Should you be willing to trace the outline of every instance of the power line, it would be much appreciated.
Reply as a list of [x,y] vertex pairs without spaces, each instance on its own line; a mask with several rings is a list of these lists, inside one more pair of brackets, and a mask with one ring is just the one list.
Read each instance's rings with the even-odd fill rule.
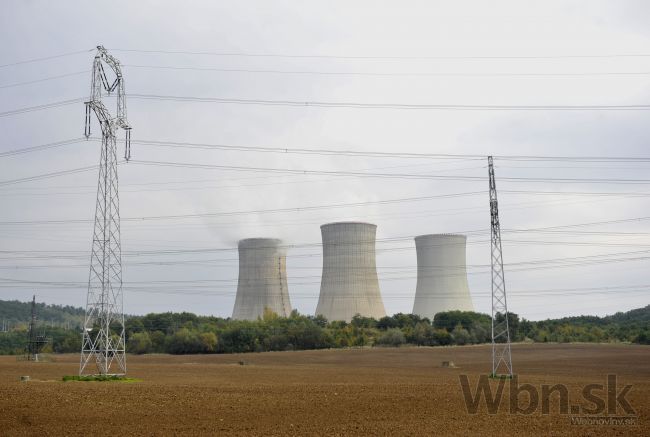
[[[76,138],[55,142],[34,146],[32,146],[20,149],[16,149],[5,152],[0,152],[0,158],[12,156],[55,148],[60,147],[71,144],[88,141],[85,137]],[[90,140],[96,140],[94,137]]]
[[[435,159],[451,159],[484,160],[486,156],[478,154],[454,154],[432,153],[398,152],[384,152],[342,149],[329,149],[314,147],[309,148],[278,146],[252,146],[240,145],[178,141],[152,140],[140,139],[134,142],[138,144],[159,147],[226,150],[239,151],[304,154],[376,157],[400,158]],[[614,156],[561,156],[521,155],[494,155],[494,158],[505,161],[560,161],[609,162],[650,162],[650,157]]]
[[[480,179],[479,177],[463,176],[456,177],[448,176],[430,176],[414,174],[372,173],[313,170],[300,170],[264,168],[258,167],[208,165],[172,162],[143,161],[137,160],[131,160],[131,162],[143,165],[191,168],[216,169],[238,171],[270,173],[292,174],[305,175],[309,174],[324,175],[332,175],[362,177],[396,178],[409,179],[436,179],[459,180],[476,180]],[[84,167],[79,168],[31,176],[12,180],[0,181],[0,186],[8,185],[60,176],[89,170],[95,167]]]
[[58,58],[70,56],[83,53],[88,53],[94,51],[94,47],[93,49],[76,51],[55,55],[19,61],[11,63],[0,65],[0,68],[4,68],[6,67],[31,63],[44,61]]
[[[593,222],[577,223],[536,228],[510,229],[506,228],[502,229],[503,233],[569,232],[573,234],[578,234],[582,231],[577,231],[573,228],[618,224],[647,221],[650,220],[650,216]],[[147,255],[162,256],[173,254],[194,253],[228,252],[237,251],[237,247],[216,248],[211,247],[209,248],[177,249],[164,249],[129,251],[123,251],[122,255],[126,257]],[[410,241],[415,237],[411,235],[401,236],[377,238],[376,242],[381,244],[395,242]],[[288,249],[315,248],[321,247],[322,243],[314,242],[309,243],[300,243],[284,245],[283,247]],[[465,230],[452,233],[470,236],[484,235],[489,234],[487,230],[480,229],[478,230]],[[42,253],[38,251],[14,251],[0,250],[0,253],[8,253],[15,254],[9,259],[13,260],[26,258],[16,258],[15,255],[20,254]],[[635,252],[611,253],[599,255],[597,256],[611,256],[634,253],[645,253],[646,251]],[[30,259],[45,258],[50,258],[53,256],[51,251],[45,251],[43,256],[38,256]],[[57,252],[57,258],[62,258],[63,252]],[[71,253],[87,253],[84,251],[74,251]],[[609,234],[607,231],[602,234]],[[131,220],[140,220],[136,218]]]
[[[135,164],[150,166],[173,167],[251,172],[262,173],[273,173],[303,175],[316,175],[339,176],[374,178],[405,179],[445,180],[466,181],[482,181],[483,177],[460,175],[433,175],[410,173],[383,173],[348,171],[301,169],[277,168],[242,166],[235,166],[189,163],[152,161],[130,160]],[[622,184],[641,185],[650,184],[650,179],[625,179],[603,178],[545,178],[523,177],[505,177],[499,178],[505,182],[569,183],[586,184]],[[37,175],[11,180],[0,181],[0,186],[8,185],[61,176],[90,170],[95,168],[94,166],[84,167]],[[119,165],[125,162],[120,160]]]
[[[258,183],[234,185],[229,184],[219,185],[206,185],[179,187],[121,189],[122,193],[163,192],[188,191],[198,191],[231,188],[240,188],[298,183],[303,184],[307,182],[320,182],[333,180],[328,178],[305,181],[289,181],[271,182],[267,181]],[[516,195],[562,196],[593,197],[616,197],[620,198],[633,197],[643,198],[650,197],[650,192],[620,191],[613,192],[563,191],[508,190],[501,190],[501,192]],[[55,187],[33,187],[27,188],[30,192],[20,192],[16,188],[12,188],[12,192],[0,192],[0,196],[42,196],[65,195],[77,195],[94,194],[95,192],[90,186],[80,186],[72,188],[88,188],[88,190],[78,191],[50,191],[50,189]],[[150,184],[123,184],[122,187],[129,187]],[[33,190],[41,190],[38,192],[31,192]],[[261,177],[264,180],[269,178]],[[250,179],[248,178],[237,178],[240,179]],[[210,182],[213,180],[208,180],[205,182]]]
[[[302,212],[315,210],[366,206],[384,204],[394,204],[406,202],[419,202],[434,199],[453,198],[485,194],[480,191],[467,192],[442,194],[430,196],[409,197],[361,202],[328,204],[324,205],[300,206],[293,207],[259,210],[261,209],[210,213],[180,214],[133,217],[122,218],[123,221],[136,223],[155,220],[167,220],[231,216],[250,214],[264,214],[290,212]],[[64,225],[86,223],[92,221],[87,219],[61,219],[59,220],[26,220],[0,221],[0,226],[48,225]],[[595,224],[607,224],[646,220],[647,216],[637,218],[593,223],[580,225],[581,226]],[[538,232],[560,232],[561,227],[537,228],[531,229]],[[478,208],[473,207],[469,208],[460,208],[455,210],[461,211],[474,210]],[[512,232],[527,232],[531,230],[506,230]],[[82,171],[93,168],[76,169]],[[539,202],[533,202],[532,205],[539,205]],[[517,193],[525,193],[526,191],[521,190]],[[402,212],[399,217],[405,217]],[[638,197],[636,193],[631,197]]]
[[97,166],[95,165],[93,166],[89,166],[72,169],[65,170],[49,173],[42,174],[16,179],[10,180],[0,181],[0,186],[10,185],[15,184],[33,181],[52,178],[56,177],[84,172],[92,170],[97,170]]
[[[608,263],[633,262],[650,259],[647,255],[650,250],[645,250],[600,254],[587,256],[541,259],[507,263],[506,266],[513,267],[512,272],[537,270],[551,268],[580,267]],[[382,276],[409,273],[419,268],[424,267],[433,275],[437,277],[453,277],[466,274],[465,268],[472,270],[468,274],[488,273],[488,265],[470,265],[460,265],[439,267],[435,266],[377,266]],[[215,261],[237,261],[237,257],[230,259],[204,260],[187,260],[131,262],[128,265],[172,265],[199,262],[214,266],[218,265]],[[189,280],[161,281],[168,282],[190,283],[197,282],[237,282],[237,278],[229,279]],[[294,266],[291,270],[320,270],[320,267],[304,267]],[[292,279],[320,278],[316,274],[307,276],[292,276]],[[413,246],[396,248],[394,250],[413,250]],[[412,279],[416,276],[399,276],[395,279]],[[458,273],[439,273],[441,271],[456,270]],[[62,265],[49,265],[48,267],[71,267]],[[142,283],[155,283],[160,281],[142,281]],[[0,280],[13,281],[14,279],[0,278]],[[293,254],[292,258],[297,258],[302,256]],[[263,279],[274,279],[272,278],[259,278]]]
[[207,164],[155,161],[131,160],[136,164],[150,166],[173,167],[223,170],[253,172],[290,174],[307,175],[307,174],[322,175],[333,175],[363,177],[393,178],[410,179],[431,179],[454,180],[482,180],[483,178],[475,176],[426,175],[414,173],[377,173],[353,171],[327,170],[296,169],[244,166],[238,166]]
[[[509,245],[520,245],[533,246],[540,245],[563,246],[606,247],[629,247],[650,248],[650,244],[631,242],[627,243],[623,242],[572,241],[561,241],[533,240],[529,239],[523,240],[508,239],[505,243]],[[0,261],[27,261],[48,260],[55,257],[59,260],[85,259],[88,255],[83,251],[73,251],[81,255],[72,255],[68,252],[10,251],[0,251],[3,254],[16,254],[12,257],[0,257]],[[198,263],[214,265],[218,263],[239,261],[237,258],[212,258],[195,260],[177,259],[170,261],[130,261],[128,266],[147,265],[158,265]],[[87,268],[87,264],[51,264],[26,264],[0,265],[0,269],[10,270],[50,268]],[[416,267],[398,266],[384,266],[377,266],[378,270],[398,268],[413,269]],[[476,240],[466,243],[470,245],[485,244],[490,240]],[[309,267],[293,266],[292,269],[319,269],[322,267]],[[31,253],[42,254],[40,255],[24,256]]]
[[223,150],[251,152],[262,152],[292,154],[323,155],[355,156],[388,158],[445,159],[458,159],[481,160],[485,157],[477,154],[455,154],[400,152],[383,152],[352,150],[341,150],[317,148],[297,148],[277,146],[253,146],[207,143],[202,143],[179,141],[168,141],[139,139],[132,142],[142,145],[158,147],[183,148],[215,150]]
[[14,83],[4,85],[0,85],[0,89],[3,89],[28,85],[38,83],[69,77],[86,74],[90,71],[78,71],[80,72],[75,72],[59,75],[46,77],[44,78],[33,80]]
[[29,107],[25,107],[8,111],[0,112],[0,117],[5,117],[20,114],[43,110],[46,109],[55,108],[75,104],[83,102],[86,99],[82,98],[72,99],[59,101],[46,104],[38,105]]
[[557,196],[597,196],[609,196],[642,197],[650,196],[650,192],[587,192],[565,191],[544,191],[522,190],[500,190],[501,193],[517,194],[534,195],[540,195],[544,196],[548,195]]
[[[205,103],[295,107],[370,109],[421,110],[485,111],[643,111],[650,110],[650,104],[604,105],[492,105],[436,104],[384,103],[342,102],[282,100],[225,98],[209,97],[177,96],[146,94],[129,94],[128,98],[144,100],[173,101]],[[77,98],[0,112],[0,117],[4,117],[75,104],[85,101],[85,98]]]
[[[17,250],[0,250],[0,254],[6,254],[12,256],[0,260],[25,261],[55,258],[59,260],[64,259],[70,259],[87,258],[87,251],[61,251]],[[138,257],[146,255],[162,256],[188,253],[195,254],[229,251],[237,251],[236,247],[226,248],[209,248],[176,248],[170,249],[158,248],[154,250],[133,250],[124,252],[124,256],[134,256]],[[610,246],[627,247],[632,246],[647,248],[648,244],[638,244],[634,242],[620,242],[616,243],[606,242],[579,241],[531,240],[521,240],[509,238],[505,243],[510,244],[533,244],[593,246]],[[577,236],[586,235],[609,236],[613,235],[634,237],[650,235],[646,232],[594,232],[573,230],[569,231],[527,229],[527,233],[555,234]],[[376,240],[378,244],[390,243],[400,241],[411,241],[414,236],[404,236],[404,237],[380,238]],[[305,243],[286,246],[287,248],[296,249],[311,247],[319,247],[321,243]],[[467,230],[459,233],[478,237],[486,234],[485,230]],[[471,245],[482,244],[486,242],[482,240],[471,240],[466,244]],[[519,229],[505,229],[503,233],[518,233]],[[228,261],[223,259],[200,260],[203,261]],[[410,249],[411,246],[399,249]],[[378,251],[384,251],[381,247]],[[235,258],[229,261],[236,261]]]
[[[350,176],[359,177],[382,178],[442,180],[473,181],[483,181],[484,177],[476,176],[452,175],[436,175],[405,173],[383,173],[348,171],[328,170],[298,169],[224,165],[189,163],[153,161],[131,160],[135,164],[153,166],[208,169],[253,172],[280,173],[290,174]],[[551,178],[519,177],[504,177],[499,180],[510,182],[534,182],[557,183],[594,183],[599,184],[603,183],[616,184],[650,184],[650,179],[625,179],[603,178]]]
[[650,157],[608,156],[588,156],[590,155],[582,156],[562,156],[554,155],[556,156],[530,155],[493,155],[500,160],[515,161],[559,161],[582,162],[650,162]]
[[615,72],[578,72],[572,73],[568,72],[552,73],[526,72],[520,73],[507,72],[485,73],[450,72],[366,72],[298,70],[260,69],[238,68],[198,67],[185,66],[181,67],[175,66],[153,65],[140,65],[130,64],[124,66],[132,68],[164,70],[183,71],[198,71],[232,73],[269,74],[307,75],[330,76],[349,76],[372,77],[574,77],[597,76],[641,76],[650,75],[649,71],[627,72],[623,71]]
[[[297,207],[282,208],[259,210],[237,211],[206,213],[165,215],[134,217],[122,217],[120,221],[135,221],[156,220],[198,218],[241,215],[248,214],[260,214],[310,211],[315,210],[354,207],[360,207],[370,205],[392,204],[410,202],[419,202],[433,199],[459,197],[478,195],[485,193],[480,192],[467,192],[415,197],[382,200],[362,202],[343,203]],[[65,220],[14,221],[6,221],[0,222],[0,225],[33,224],[85,223],[93,220],[77,219],[67,219]]]
[[[510,263],[508,266],[514,266],[509,270],[512,272],[527,272],[554,269],[577,268],[603,264],[636,262],[649,260],[650,256],[641,256],[617,258],[608,258],[602,259],[597,255],[590,257],[580,257],[560,259],[539,260],[531,261]],[[208,266],[213,267],[221,265],[215,261],[225,261],[227,260],[174,260],[172,261],[163,261],[133,262],[128,264],[135,266],[143,265],[162,266],[174,266],[191,264]],[[467,268],[471,270],[467,272],[461,272],[460,269],[466,267],[455,267],[460,271],[457,273],[431,273],[440,278],[449,277],[453,277],[469,275],[485,275],[489,274],[488,266],[480,265],[474,266],[468,265]],[[414,275],[400,276],[393,276],[387,279],[386,275],[391,275],[411,272],[416,268],[401,267],[402,271],[396,270],[385,272],[381,272],[381,268],[379,268],[383,280],[394,280],[415,279]],[[233,279],[225,280],[217,280],[217,282],[237,282]],[[77,266],[65,266],[58,265],[49,267],[63,268]],[[295,255],[291,258],[303,258],[307,255]],[[413,250],[412,246],[408,248],[402,248],[403,249]],[[296,282],[292,280],[292,285],[298,285]],[[234,258],[228,261],[238,261]],[[318,268],[308,268],[315,271]],[[312,276],[309,277],[317,278],[319,276]],[[429,269],[434,272],[434,268]]]
[[164,95],[146,94],[129,94],[129,98],[148,100],[175,101],[205,103],[274,106],[307,107],[371,109],[399,109],[422,110],[460,110],[479,111],[483,110],[496,111],[536,111],[540,110],[553,111],[579,111],[586,110],[590,111],[649,110],[650,104],[610,105],[473,105],[451,104],[423,104],[389,103],[338,102],[314,101],[247,99]]
[[[216,295],[235,295],[234,291],[225,292],[217,291],[221,288],[230,289],[236,284],[237,280],[229,280],[230,284],[220,284],[218,280],[190,280],[125,282],[125,288],[131,291],[170,294],[186,294],[188,290],[204,290],[195,292],[199,294]],[[646,291],[650,286],[649,284],[640,284],[636,285],[617,285],[593,287],[561,288],[545,289],[517,290],[516,294],[527,295],[531,297],[539,297],[545,294],[558,294],[562,295],[604,293],[639,292]],[[37,281],[4,278],[0,278],[6,284],[0,284],[0,288],[18,288],[23,285],[29,284],[29,286],[37,285],[52,288],[82,288],[85,284],[81,282]],[[396,280],[413,279],[417,276],[409,276],[394,278],[382,278],[382,282]],[[293,285],[317,285],[320,281],[292,282]],[[310,293],[292,293],[292,297],[303,296],[318,297]],[[397,294],[392,296],[396,298],[413,299],[410,295]],[[317,279],[318,275],[293,278],[296,279]],[[489,296],[489,292],[472,292],[473,295]],[[452,294],[440,294],[437,298],[442,298],[452,296]],[[387,297],[384,293],[382,297]],[[145,285],[150,283],[152,286]],[[209,290],[217,290],[216,292]]]
[[[183,141],[157,140],[138,139],[131,142],[140,145],[158,147],[180,148],[250,152],[289,154],[351,156],[386,158],[422,159],[445,160],[483,160],[485,156],[478,154],[419,153],[415,152],[385,152],[347,149],[337,149],[317,147],[262,146],[238,145],[218,143],[203,143]],[[503,161],[558,161],[581,162],[628,162],[643,163],[650,162],[650,157],[636,156],[581,156],[503,155],[494,155],[495,159]],[[49,148],[45,146],[36,146],[0,153],[0,157],[22,153],[22,151],[35,151],[41,148]],[[89,140],[99,140],[97,137]],[[77,139],[65,141],[77,141]]]
[[473,59],[477,60],[500,59],[536,59],[607,58],[627,58],[650,57],[650,54],[638,53],[584,55],[580,54],[558,55],[539,55],[509,56],[505,55],[489,56],[484,55],[464,56],[460,55],[448,56],[404,55],[339,55],[313,54],[290,54],[268,53],[234,52],[163,50],[122,49],[110,49],[114,51],[142,53],[163,54],[202,55],[211,56],[234,57],[290,58],[342,59],[395,60],[419,59],[426,60],[452,60]]
[[[543,259],[538,259],[526,261],[511,262],[504,264],[510,267],[520,267],[511,271],[517,271],[534,270],[540,267],[549,268],[549,265],[572,267],[596,264],[636,261],[649,259],[650,250],[646,250],[605,253],[584,256]],[[427,267],[429,271],[454,269],[458,270],[458,274],[466,274],[461,270],[466,268],[475,269],[487,269],[491,265],[483,264],[474,265],[470,264],[464,265],[450,265],[442,267]],[[413,250],[412,246],[389,249],[384,249],[385,251],[396,250]],[[220,279],[212,281],[221,282],[232,282],[237,279]],[[224,249],[214,249],[214,251],[236,251],[237,249],[222,248]],[[413,270],[415,267],[411,268],[407,266],[400,266],[401,271]],[[23,281],[10,278],[0,278],[0,281]],[[130,253],[128,256],[143,256]],[[317,276],[308,276],[303,278],[312,278]],[[301,247],[308,247],[313,245],[304,245]],[[389,267],[383,266],[378,269],[388,268]],[[299,257],[302,255],[293,255],[293,257]],[[321,246],[319,243],[312,246]],[[152,281],[144,281],[148,283]]]
[[508,229],[505,231],[514,232],[542,231],[554,231],[560,229],[600,225],[605,225],[627,223],[645,221],[650,220],[650,216],[645,216],[643,217],[638,217],[612,220],[592,222],[574,224],[535,228],[523,229]]

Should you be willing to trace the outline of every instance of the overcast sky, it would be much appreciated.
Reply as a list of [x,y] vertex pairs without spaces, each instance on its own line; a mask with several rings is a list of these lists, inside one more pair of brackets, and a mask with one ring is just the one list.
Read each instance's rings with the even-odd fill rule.
[[[650,112],[642,110],[494,110],[495,106],[589,106],[650,105],[650,3],[643,1],[564,1],[423,2],[345,1],[295,2],[3,1],[0,10],[0,153],[82,137],[84,109],[83,101],[17,114],[4,112],[88,97],[95,46],[103,44],[124,66],[129,121],[133,127],[132,162],[119,167],[126,314],[182,310],[229,317],[234,303],[237,278],[237,240],[252,237],[277,237],[289,244],[287,265],[292,305],[302,313],[313,314],[319,296],[321,260],[320,235],[320,223],[361,219],[378,225],[377,259],[381,290],[388,313],[411,312],[415,292],[416,260],[413,236],[432,233],[466,232],[469,283],[476,311],[490,312],[490,257],[486,155],[495,155],[510,310],[530,319],[586,314],[605,315],[649,304],[650,220],[638,220],[596,225],[583,224],[649,217],[649,161],[513,160],[512,155],[649,157]],[[2,182],[98,164],[100,144],[90,140],[0,158],[0,297],[27,300],[35,293],[42,302],[84,306],[96,191],[96,170],[10,184]],[[145,141],[244,146],[468,155],[457,159],[316,155],[144,145]],[[307,173],[300,175],[148,165],[141,161],[305,170],[436,175],[452,176],[450,180],[359,177]],[[389,104],[380,108],[290,106],[144,99],[136,95],[172,96],[277,101]],[[394,105],[487,105],[493,109],[397,109]],[[246,214],[209,217],[141,220],[145,217],[233,212]],[[257,210],[365,203],[365,205],[270,213]],[[371,202],[434,196],[430,199],[381,204]],[[56,58],[25,63],[21,61],[64,54]]]

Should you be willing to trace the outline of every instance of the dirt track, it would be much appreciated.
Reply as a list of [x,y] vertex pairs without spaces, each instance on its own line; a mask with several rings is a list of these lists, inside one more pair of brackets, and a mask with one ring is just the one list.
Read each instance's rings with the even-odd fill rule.
[[[508,415],[507,386],[500,414],[488,415],[483,403],[477,415],[467,413],[459,381],[459,374],[467,374],[473,383],[489,369],[490,350],[487,346],[282,352],[236,355],[172,356],[162,355],[128,356],[129,376],[143,379],[136,383],[106,383],[60,382],[61,376],[77,372],[78,355],[56,356],[53,363],[17,362],[15,357],[0,357],[0,435],[294,435],[489,435],[501,431],[513,435],[650,435],[650,347],[622,345],[514,345],[513,358],[519,383],[568,385],[571,404],[590,405],[579,396],[585,384],[605,384],[607,373],[618,375],[619,391],[625,383],[634,385],[627,398],[638,415],[637,426],[572,425],[569,415],[559,414],[555,400],[550,414]],[[453,360],[459,368],[440,368],[443,360]],[[19,383],[20,375],[31,375],[32,382]]]

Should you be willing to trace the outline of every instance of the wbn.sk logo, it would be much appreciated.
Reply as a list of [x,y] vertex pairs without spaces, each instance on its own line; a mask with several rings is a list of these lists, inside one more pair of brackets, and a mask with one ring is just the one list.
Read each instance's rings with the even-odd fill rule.
[[[527,383],[519,385],[516,374],[512,379],[500,379],[494,393],[487,374],[480,376],[476,390],[472,392],[468,375],[460,375],[459,379],[466,407],[469,414],[477,414],[483,399],[489,414],[497,414],[501,408],[506,382],[509,381],[509,394],[508,410],[510,414],[530,415],[538,411],[541,405],[541,414],[550,414],[552,395],[557,394],[558,410],[560,414],[583,415],[570,418],[573,424],[636,424],[636,412],[626,398],[633,385],[625,385],[622,389],[618,389],[616,375],[607,375],[606,384],[589,384],[583,387],[581,392],[582,402],[590,404],[585,406],[575,403],[570,403],[568,387],[564,384],[548,385],[541,385],[541,393],[536,386]],[[619,409],[625,414],[617,416]]]

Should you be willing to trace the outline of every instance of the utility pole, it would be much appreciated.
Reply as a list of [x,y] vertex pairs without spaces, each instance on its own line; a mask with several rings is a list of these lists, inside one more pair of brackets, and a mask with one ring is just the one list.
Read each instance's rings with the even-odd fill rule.
[[513,377],[513,372],[508,315],[505,280],[503,264],[503,258],[498,207],[497,194],[492,156],[488,156],[489,187],[491,225],[491,241],[492,317],[491,333],[492,337],[492,377],[506,376]]
[[[95,216],[86,309],[84,322],[79,374],[122,375],[126,373],[125,338],[123,307],[119,204],[116,143],[117,129],[122,128],[125,132],[125,158],[128,162],[130,155],[130,126],[127,120],[124,82],[119,61],[109,54],[103,46],[98,46],[93,65],[90,100],[86,102],[85,133],[87,139],[90,135],[91,112],[94,112],[99,122],[102,133],[102,140]],[[103,90],[107,94],[116,93],[117,101],[117,112],[113,118],[102,101]],[[107,77],[104,65],[109,66],[115,77],[111,82]],[[96,371],[90,371],[87,367],[92,360],[96,363]]]

